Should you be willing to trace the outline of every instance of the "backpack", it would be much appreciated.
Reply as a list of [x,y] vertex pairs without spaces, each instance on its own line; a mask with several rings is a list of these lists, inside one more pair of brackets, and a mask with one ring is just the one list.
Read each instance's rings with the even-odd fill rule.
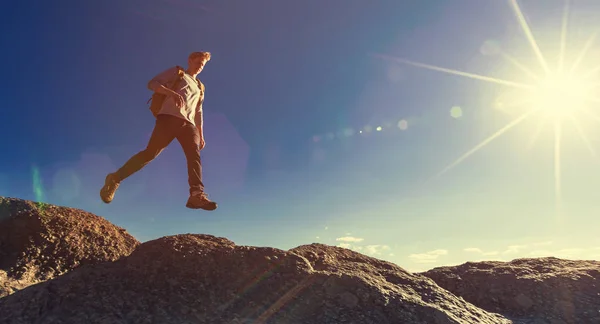
[[[150,98],[147,103],[150,103],[149,109],[156,118],[161,109],[164,101],[166,99],[166,95],[162,94],[163,93],[154,92]],[[183,78],[185,71],[181,66],[176,66],[178,72],[177,77],[173,82],[173,84],[168,88],[172,90],[176,89],[178,84]],[[204,85],[198,80],[194,78],[201,91],[202,96],[204,92]]]

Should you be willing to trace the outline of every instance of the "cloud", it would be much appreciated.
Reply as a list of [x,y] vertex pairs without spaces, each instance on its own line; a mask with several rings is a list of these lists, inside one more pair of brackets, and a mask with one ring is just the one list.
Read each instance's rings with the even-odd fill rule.
[[386,245],[366,245],[368,246],[364,246],[365,255],[366,254],[374,256],[380,255],[384,252],[382,251],[386,251],[390,250],[390,247]]
[[502,254],[515,254],[521,252],[522,250],[527,248],[527,245],[511,245],[506,249],[508,250],[503,251]]
[[[552,241],[542,241],[526,244],[520,244],[510,245],[500,254],[505,255],[511,255],[510,258],[521,257],[530,257],[534,258],[541,257],[554,257],[568,259],[596,259],[600,258],[600,247],[580,248],[576,247],[564,248],[551,248],[549,247],[556,244]],[[469,252],[477,252],[487,256],[499,254],[496,251],[484,252],[477,248],[465,248],[464,251]]]
[[488,256],[494,256],[499,254],[499,252],[497,251],[487,251],[489,252],[484,252],[483,255]]
[[437,249],[435,250],[423,253],[411,254],[409,256],[410,259],[417,263],[435,263],[440,256],[447,255],[448,251],[444,249]]
[[541,247],[548,246],[553,244],[553,241],[543,241],[539,242],[535,242],[530,244],[512,245],[508,246],[507,250],[504,251],[503,254],[512,254],[521,252],[523,250],[533,247]]
[[600,247],[595,247],[597,248],[592,248],[590,252],[591,252],[588,258],[596,260],[600,260]]
[[[545,247],[549,246],[553,244],[553,241],[542,241],[540,242],[536,242],[528,244],[510,245],[506,250],[501,253],[504,254],[513,254],[522,253],[524,249],[525,250],[528,249],[541,247]],[[536,249],[529,252],[531,254],[546,254],[549,252],[548,251],[544,249],[542,250],[538,249]]]
[[480,248],[474,247],[468,247],[463,249],[464,252],[472,253],[476,253],[485,256],[495,256],[500,254],[504,255],[515,254],[522,254],[531,249],[532,248],[538,248],[528,252],[529,255],[534,256],[545,256],[551,254],[548,250],[544,249],[539,249],[539,247],[545,247],[553,244],[553,241],[543,241],[527,244],[519,244],[509,245],[506,249],[501,252],[495,251],[485,251]]
[[592,252],[592,249],[574,248],[565,248],[555,252],[555,256],[561,258],[573,259],[577,259],[581,258],[586,251],[587,250],[589,250],[589,252]]
[[337,245],[339,246],[338,247],[349,249],[352,249],[352,245],[348,243],[341,243]]
[[477,253],[486,256],[491,256],[499,254],[499,252],[497,251],[489,251],[485,252],[481,249],[480,248],[476,248],[470,247],[471,248],[467,248],[463,249],[463,251],[473,253]]
[[349,249],[370,256],[374,257],[378,257],[383,256],[386,251],[388,256],[392,256],[391,250],[390,246],[386,245],[378,244],[373,244],[365,245],[355,244],[363,241],[365,239],[349,236],[342,237],[336,238],[336,242],[337,241],[341,242],[336,246],[343,248]]
[[534,250],[529,253],[529,257],[547,257],[551,256],[559,258],[570,259],[596,259],[600,258],[600,248],[564,248],[557,250]]
[[364,247],[359,245],[355,245],[348,243],[343,242],[338,244],[337,247],[339,247],[352,250],[358,252],[363,253],[363,251]]
[[359,238],[350,236],[344,236],[346,237],[342,237],[336,238],[336,241],[347,242],[360,242],[364,240],[363,238]]
[[536,257],[547,257],[552,255],[553,254],[551,251],[547,250],[534,250],[529,253],[529,256]]

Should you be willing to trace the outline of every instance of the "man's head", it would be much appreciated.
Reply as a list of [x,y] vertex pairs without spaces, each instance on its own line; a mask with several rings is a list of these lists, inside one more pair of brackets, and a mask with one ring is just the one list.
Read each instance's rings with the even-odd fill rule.
[[196,74],[200,73],[203,69],[206,63],[210,60],[211,56],[211,52],[194,52],[189,55],[188,60],[188,69],[191,73]]

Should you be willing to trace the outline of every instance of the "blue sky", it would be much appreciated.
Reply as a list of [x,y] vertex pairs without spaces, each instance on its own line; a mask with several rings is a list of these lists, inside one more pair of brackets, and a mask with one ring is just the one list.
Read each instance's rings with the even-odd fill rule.
[[[510,59],[541,75],[542,67],[509,1],[365,1],[352,0],[266,1],[135,0],[82,2],[61,0],[51,3],[12,3],[3,10],[0,57],[5,64],[1,93],[0,195],[41,201],[85,209],[125,228],[142,241],[177,233],[205,233],[226,237],[239,244],[288,248],[315,242],[348,247],[416,271],[441,265],[480,260],[509,260],[520,257],[553,255],[567,258],[600,259],[599,218],[600,179],[598,160],[590,151],[598,150],[598,119],[576,117],[589,142],[582,141],[577,128],[565,122],[560,143],[560,204],[556,203],[554,127],[545,126],[531,147],[529,141],[541,119],[534,116],[501,135],[440,176],[433,177],[464,154],[515,119],[515,112],[499,110],[496,100],[511,87],[404,64],[376,54],[511,80],[530,80]],[[175,142],[147,167],[124,182],[110,206],[101,202],[98,193],[106,175],[144,147],[154,123],[145,103],[151,94],[146,88],[147,80],[171,65],[184,65],[189,51],[210,50],[214,57],[199,77],[206,85],[205,122],[206,147],[202,154],[206,192],[220,204],[214,213],[185,209],[188,192],[184,156]],[[545,58],[555,67],[560,47],[563,0],[543,2],[521,1],[519,5]],[[570,7],[565,62],[573,63],[598,25],[593,18],[600,8],[594,1],[579,1]],[[576,76],[600,64],[598,43],[591,43]]]

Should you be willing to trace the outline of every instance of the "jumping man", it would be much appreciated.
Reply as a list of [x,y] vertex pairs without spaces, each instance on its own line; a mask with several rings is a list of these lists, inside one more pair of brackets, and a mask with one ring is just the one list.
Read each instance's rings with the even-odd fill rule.
[[[190,188],[190,194],[186,207],[194,209],[215,210],[218,205],[209,199],[204,191],[200,153],[205,145],[203,133],[203,115],[204,85],[196,77],[202,70],[211,57],[210,52],[192,52],[188,58],[188,66],[185,70],[177,66],[168,69],[155,76],[146,86],[155,93],[152,100],[158,102],[153,110],[157,120],[146,148],[133,156],[117,171],[106,176],[105,183],[100,192],[100,196],[105,203],[109,203],[113,200],[115,193],[121,182],[156,158],[174,139],[178,140],[184,152],[187,161],[188,181]],[[161,98],[165,101],[157,101]]]

